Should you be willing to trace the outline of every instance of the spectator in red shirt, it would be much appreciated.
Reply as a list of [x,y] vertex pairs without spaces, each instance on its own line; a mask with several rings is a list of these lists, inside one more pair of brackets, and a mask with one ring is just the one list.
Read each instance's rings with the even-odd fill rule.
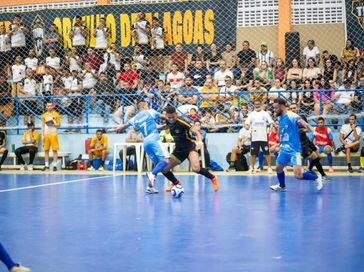
[[175,52],[171,55],[169,63],[169,67],[171,70],[172,64],[176,64],[180,72],[184,72],[185,74],[187,73],[188,63],[188,54],[183,49],[183,47],[181,43],[177,43],[175,47]]
[[125,63],[124,66],[123,72],[120,73],[119,78],[120,84],[123,82],[127,82],[130,88],[137,88],[137,85],[139,76],[136,71],[132,70],[131,68],[131,64],[129,63]]
[[87,55],[83,58],[83,62],[86,63],[90,63],[91,66],[94,71],[98,72],[101,65],[104,61],[99,55],[95,54],[93,48],[88,48],[87,51]]

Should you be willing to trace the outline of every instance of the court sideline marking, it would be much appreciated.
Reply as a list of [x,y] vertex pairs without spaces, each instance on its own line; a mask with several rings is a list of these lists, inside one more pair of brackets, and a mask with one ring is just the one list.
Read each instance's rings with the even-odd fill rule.
[[4,193],[7,192],[25,190],[32,189],[41,187],[45,187],[59,185],[79,182],[92,180],[96,179],[113,177],[112,175],[108,175],[106,176],[100,176],[96,177],[79,179],[66,181],[60,182],[50,183],[37,185],[27,186],[15,188],[10,189],[0,190],[0,193]]

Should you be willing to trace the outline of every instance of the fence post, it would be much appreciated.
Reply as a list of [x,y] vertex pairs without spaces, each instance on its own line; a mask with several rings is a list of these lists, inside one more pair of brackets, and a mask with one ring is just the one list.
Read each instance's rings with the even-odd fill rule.
[[[19,100],[18,96],[15,96],[15,111],[16,123],[17,129],[19,126],[19,120],[20,116],[19,111]],[[18,128],[17,131],[17,135],[19,135],[19,130]]]
[[322,90],[319,90],[319,96],[320,94],[319,99],[319,105],[320,107],[319,110],[321,116],[323,113],[322,97]]
[[86,98],[86,132],[88,135],[89,131],[89,95],[86,95],[85,100]]

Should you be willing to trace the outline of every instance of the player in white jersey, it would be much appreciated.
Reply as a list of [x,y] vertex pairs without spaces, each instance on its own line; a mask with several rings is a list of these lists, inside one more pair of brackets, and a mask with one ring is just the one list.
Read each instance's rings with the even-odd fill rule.
[[263,152],[266,157],[268,166],[268,173],[272,173],[271,162],[271,158],[269,150],[268,139],[268,131],[267,126],[273,126],[274,123],[271,117],[266,111],[262,110],[261,105],[261,100],[255,100],[254,103],[255,110],[249,114],[247,120],[246,118],[245,124],[250,125],[251,133],[251,157],[250,162],[251,164],[250,169],[250,173],[255,171],[254,167],[256,158],[260,151]]

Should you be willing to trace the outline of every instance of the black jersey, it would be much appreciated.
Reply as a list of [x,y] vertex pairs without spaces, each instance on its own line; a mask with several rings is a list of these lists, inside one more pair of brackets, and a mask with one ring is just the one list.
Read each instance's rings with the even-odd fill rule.
[[190,135],[190,130],[192,126],[191,124],[190,124],[186,121],[182,119],[178,118],[176,122],[173,124],[169,123],[171,122],[166,121],[166,124],[170,130],[172,136],[173,136],[175,144],[176,144],[176,149],[183,149],[183,148],[188,146],[193,143],[194,143],[192,138]]

